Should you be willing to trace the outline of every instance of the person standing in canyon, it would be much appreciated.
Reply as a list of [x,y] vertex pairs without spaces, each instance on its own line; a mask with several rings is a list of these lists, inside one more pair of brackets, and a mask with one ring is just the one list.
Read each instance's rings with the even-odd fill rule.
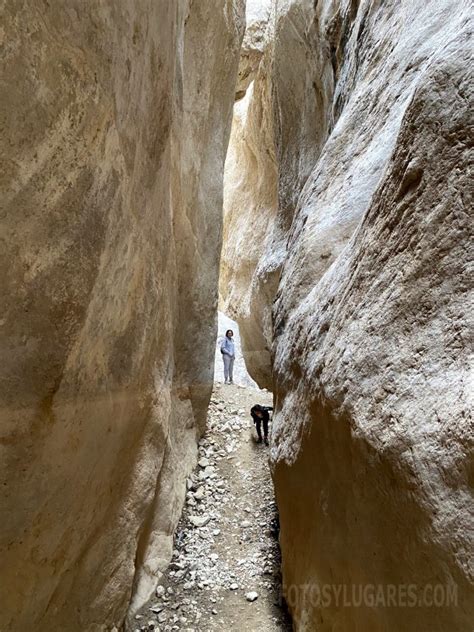
[[221,350],[224,366],[224,372],[225,384],[233,384],[233,369],[235,358],[235,347],[233,337],[233,332],[230,328],[226,332],[224,339],[221,344]]

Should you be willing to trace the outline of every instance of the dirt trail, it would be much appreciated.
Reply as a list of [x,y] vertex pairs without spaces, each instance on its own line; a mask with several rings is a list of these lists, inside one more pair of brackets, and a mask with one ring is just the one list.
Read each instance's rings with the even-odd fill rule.
[[270,632],[291,630],[291,626],[280,604],[280,559],[277,538],[277,519],[272,484],[267,462],[268,448],[258,443],[248,410],[255,403],[271,405],[271,394],[251,388],[216,385],[209,409],[208,430],[199,447],[199,465],[188,480],[187,501],[177,530],[173,558],[155,598],[141,610],[130,631],[157,630],[164,632],[175,630],[191,632],[223,631]]

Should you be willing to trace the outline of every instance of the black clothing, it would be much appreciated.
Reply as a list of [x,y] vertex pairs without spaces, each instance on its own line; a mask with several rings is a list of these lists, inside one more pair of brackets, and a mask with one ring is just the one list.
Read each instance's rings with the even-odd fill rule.
[[263,419],[257,417],[254,421],[255,421],[257,433],[260,442],[262,441],[261,426],[263,422],[263,425],[264,437],[266,441],[268,438],[268,425],[269,419],[267,418],[268,419],[263,418]]
[[[261,428],[263,423],[264,438],[266,442],[268,438],[268,425],[270,418],[269,411],[274,409],[272,407],[264,406],[257,404],[251,408],[250,413],[256,426],[257,434],[260,442],[262,441],[262,437]],[[256,414],[256,410],[262,413],[262,416],[260,417]]]

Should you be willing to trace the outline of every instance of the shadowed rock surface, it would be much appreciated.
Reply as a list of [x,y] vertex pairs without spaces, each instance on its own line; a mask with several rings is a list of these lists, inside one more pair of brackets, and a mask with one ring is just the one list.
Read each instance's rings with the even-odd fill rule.
[[2,24],[6,37],[2,53],[2,202],[1,248],[2,288],[0,406],[2,493],[0,539],[0,626],[2,630],[108,630],[121,623],[132,599],[132,610],[148,597],[172,554],[172,536],[184,499],[186,475],[196,461],[196,437],[202,432],[211,389],[216,320],[218,263],[221,234],[222,172],[230,125],[244,15],[243,2],[227,0],[193,4],[185,1],[26,3],[14,0],[3,7]]

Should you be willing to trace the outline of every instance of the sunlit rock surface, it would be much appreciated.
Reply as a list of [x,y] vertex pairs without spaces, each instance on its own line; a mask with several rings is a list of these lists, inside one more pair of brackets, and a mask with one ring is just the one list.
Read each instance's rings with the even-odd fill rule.
[[248,87],[254,78],[264,51],[267,40],[266,35],[268,21],[273,4],[273,0],[246,0],[246,28],[240,54],[240,59],[238,77],[236,88],[236,100],[243,97]]
[[244,17],[243,1],[211,0],[201,3],[155,1],[30,3],[13,0],[3,7],[2,137],[1,298],[0,427],[1,431],[0,624],[2,631],[49,630],[73,631],[108,630],[120,625],[132,599],[132,609],[148,596],[171,553],[173,531],[182,507],[185,476],[195,459],[197,435],[202,428],[212,383],[218,265],[221,234],[222,172],[230,125]]
[[[469,14],[467,4],[452,0],[368,2],[289,0],[277,3],[268,26],[267,45],[252,85],[235,110],[230,154],[226,165],[224,273],[220,289],[228,310],[240,324],[249,373],[263,385],[273,378],[277,409],[271,455],[280,514],[284,585],[297,630],[313,631],[376,632],[469,630],[474,618],[471,588],[472,574],[472,381],[467,353],[468,332],[472,329],[470,284],[466,273],[469,258],[468,130],[472,93],[470,86]],[[425,585],[455,586],[441,607],[403,607],[403,597],[395,607],[346,607],[334,598],[324,605],[290,587],[336,585],[415,585],[422,604]]]

